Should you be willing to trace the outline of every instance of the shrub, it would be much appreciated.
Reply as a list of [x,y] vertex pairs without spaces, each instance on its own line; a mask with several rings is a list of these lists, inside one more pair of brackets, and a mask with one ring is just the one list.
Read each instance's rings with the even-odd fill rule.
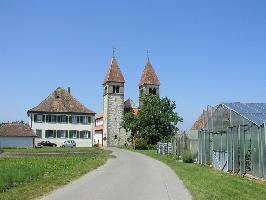
[[191,152],[192,151],[186,150],[188,151],[183,152],[181,156],[184,163],[192,163],[193,161],[193,156]]
[[0,154],[4,152],[4,150],[0,148]]
[[148,150],[157,150],[157,145],[148,144],[147,146]]
[[147,150],[148,149],[148,145],[146,140],[142,138],[137,138],[135,141],[135,149],[138,150]]

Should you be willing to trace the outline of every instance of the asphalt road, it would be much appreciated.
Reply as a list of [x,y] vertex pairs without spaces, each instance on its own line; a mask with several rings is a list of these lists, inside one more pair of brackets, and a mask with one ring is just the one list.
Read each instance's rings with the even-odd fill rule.
[[141,154],[125,150],[115,148],[111,148],[112,154],[112,158],[103,166],[68,185],[49,194],[42,200],[178,200],[176,199],[184,200],[191,199],[191,196],[173,171],[163,163]]

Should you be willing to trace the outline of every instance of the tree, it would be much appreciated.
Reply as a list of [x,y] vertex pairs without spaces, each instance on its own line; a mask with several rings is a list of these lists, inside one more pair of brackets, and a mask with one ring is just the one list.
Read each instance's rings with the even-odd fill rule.
[[139,123],[138,116],[133,114],[132,112],[128,112],[124,114],[123,119],[121,125],[126,131],[131,133],[130,136],[131,139],[133,144],[133,148],[135,149],[135,142],[137,134],[139,130]]
[[138,121],[140,137],[144,138],[150,144],[157,144],[161,140],[168,140],[172,137],[176,130],[176,126],[178,122],[182,122],[183,118],[179,116],[175,111],[176,106],[175,102],[167,98],[160,99],[158,95],[147,95],[142,98],[142,106],[138,116]]

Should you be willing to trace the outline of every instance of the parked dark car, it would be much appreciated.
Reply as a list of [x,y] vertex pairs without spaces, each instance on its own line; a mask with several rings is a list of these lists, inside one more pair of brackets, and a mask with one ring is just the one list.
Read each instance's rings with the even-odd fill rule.
[[38,143],[37,146],[38,147],[57,147],[57,144],[53,143],[52,143],[49,141],[42,141]]

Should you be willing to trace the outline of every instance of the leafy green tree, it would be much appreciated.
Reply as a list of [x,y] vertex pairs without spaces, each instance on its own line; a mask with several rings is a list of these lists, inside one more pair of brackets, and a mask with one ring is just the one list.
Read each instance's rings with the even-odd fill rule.
[[139,129],[139,123],[138,116],[133,114],[132,112],[126,112],[123,117],[123,119],[121,125],[127,132],[130,132],[130,138],[132,141],[133,147],[135,150],[135,143],[136,139]]
[[150,95],[142,97],[142,106],[140,111],[138,115],[138,120],[140,137],[144,138],[150,144],[157,144],[161,140],[169,140],[177,130],[176,126],[178,122],[182,122],[183,120],[175,111],[176,106],[175,102],[167,98],[160,99],[158,95]]

